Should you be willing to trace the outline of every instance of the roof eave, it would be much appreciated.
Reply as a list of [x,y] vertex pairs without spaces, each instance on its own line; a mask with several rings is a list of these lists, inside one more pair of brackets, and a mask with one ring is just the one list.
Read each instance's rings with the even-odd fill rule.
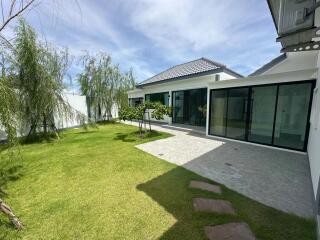
[[274,25],[277,31],[278,31],[278,27],[277,22],[274,15],[270,1],[271,0],[267,0],[268,5],[273,21]]
[[286,59],[287,59],[287,55],[286,54],[282,54],[277,57],[273,59],[259,68],[249,75],[250,76],[257,76],[262,74],[266,72],[275,66],[282,62]]
[[141,84],[136,85],[137,88],[142,88],[148,86],[161,84],[175,81],[182,80],[190,79],[191,78],[204,76],[217,73],[223,72],[226,69],[224,68],[218,68],[216,69],[215,69],[203,72],[191,74],[189,75],[183,76],[167,79],[166,79],[159,81],[149,83]]
[[225,67],[223,70],[224,72],[233,76],[237,78],[243,78],[244,76],[230,69]]

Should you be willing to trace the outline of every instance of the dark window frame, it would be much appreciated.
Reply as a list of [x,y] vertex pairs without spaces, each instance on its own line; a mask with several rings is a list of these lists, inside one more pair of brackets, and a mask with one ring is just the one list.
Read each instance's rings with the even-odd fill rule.
[[[176,123],[174,117],[174,93],[177,92],[182,92],[194,90],[205,90],[206,94],[207,94],[206,99],[205,101],[208,106],[208,87],[201,87],[199,88],[193,88],[183,89],[175,90],[171,92],[171,99],[172,115],[172,123]],[[205,128],[206,124],[206,122],[207,120],[205,116],[205,124],[203,125]],[[177,123],[179,124],[185,124],[183,123]],[[199,125],[195,125],[193,126],[197,126]],[[188,123],[187,125],[189,125]]]
[[137,97],[133,98],[128,98],[129,106],[134,107],[138,106],[136,105],[135,106],[131,106],[131,102],[132,100],[141,101],[141,103],[139,104],[138,105],[144,104],[143,103],[144,99],[143,97]]
[[[162,95],[166,94],[168,95],[168,99],[167,103],[168,103],[167,105],[165,104],[165,100],[164,98],[166,97],[163,97],[163,100],[164,102],[159,102],[164,105],[166,106],[170,106],[169,105],[169,96],[170,98],[169,93],[168,91],[166,92],[161,92],[151,93],[145,94],[144,99],[146,102],[147,100],[147,96],[150,95],[150,96],[153,95],[157,95],[164,94]],[[160,101],[149,101],[152,102],[158,102]]]
[[[231,87],[227,87],[214,89],[210,89],[209,96],[209,103],[208,135],[212,136],[221,137],[228,139],[252,143],[257,144],[279,148],[286,149],[303,152],[306,152],[307,148],[310,128],[310,115],[311,115],[313,95],[316,84],[316,79],[309,79],[311,80],[306,80],[287,82],[274,83],[264,84],[259,84],[243,86]],[[227,99],[229,96],[229,89],[245,88],[249,88],[249,96],[252,97],[252,88],[255,87],[259,87],[259,86],[263,87],[268,86],[277,86],[277,90],[275,110],[274,123],[272,137],[272,144],[269,144],[252,141],[248,141],[247,133],[249,128],[246,128],[246,135],[245,140],[241,140],[234,138],[227,137],[226,135],[218,135],[210,133],[211,123],[211,104],[212,104],[211,100],[213,91],[223,90],[227,90]],[[278,146],[273,144],[274,140],[275,125],[276,113],[278,102],[279,86],[284,85],[289,85],[302,84],[305,83],[311,83],[311,88],[309,104],[307,117],[305,137],[304,141],[304,145],[303,150],[289,147]],[[247,117],[247,123],[250,121],[250,117]],[[249,99],[248,104],[249,105],[251,99]],[[228,109],[228,100],[227,102],[227,111]],[[227,124],[226,127],[227,129]]]

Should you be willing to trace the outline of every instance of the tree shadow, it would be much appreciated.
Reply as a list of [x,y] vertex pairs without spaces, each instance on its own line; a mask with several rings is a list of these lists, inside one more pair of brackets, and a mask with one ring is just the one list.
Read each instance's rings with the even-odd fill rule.
[[138,185],[137,189],[145,193],[164,208],[169,213],[178,221],[158,239],[164,240],[173,239],[190,239],[194,240],[199,239],[205,239],[203,227],[209,225],[223,224],[232,221],[237,221],[238,217],[222,214],[202,213],[194,212],[192,202],[193,197],[203,197],[219,199],[220,198],[224,198],[220,195],[195,189],[190,189],[189,186],[190,180],[200,180],[210,182],[212,182],[180,167],[176,167],[170,171],[151,180],[145,183]]
[[115,137],[112,139],[119,141],[119,140],[125,142],[134,142],[137,140],[132,138],[133,136],[131,134],[117,133]]
[[90,134],[97,133],[97,131],[80,131],[82,132],[78,132],[72,133],[76,135],[81,135]]
[[1,164],[0,168],[0,197],[8,196],[7,195],[7,194],[4,189],[5,189],[8,183],[11,182],[19,180],[23,175],[21,171],[22,167],[23,166],[18,164],[16,165],[10,166],[6,166],[3,164]]
[[116,140],[119,140],[125,142],[135,142],[139,140],[142,140],[147,141],[147,140],[156,138],[162,135],[161,133],[152,130],[151,132],[143,132],[141,135],[139,131],[136,131],[128,133],[119,133],[121,132],[116,133],[116,136],[112,139]]
[[[288,187],[284,196],[290,196],[293,200],[295,195],[308,199],[298,194],[302,191],[306,191],[306,195],[309,195],[308,189],[300,189],[311,187],[311,181],[305,177],[309,171],[305,162],[305,156],[256,146],[226,141],[224,144],[218,145],[213,149],[189,161],[184,162],[183,167],[177,167],[136,187],[137,189],[144,192],[175,218],[177,222],[158,239],[164,240],[173,239],[205,239],[203,226],[211,226],[234,222],[245,221],[257,237],[267,239],[283,239],[282,236],[287,236],[287,239],[315,239],[315,224],[313,219],[299,217],[265,205],[254,200],[258,194],[263,195],[265,199],[284,203],[276,197],[284,195],[274,187],[277,183],[281,183]],[[198,213],[193,211],[192,200],[195,196],[216,199],[224,199],[230,201],[236,211],[236,216],[214,214]],[[223,191],[221,195],[188,188],[190,180],[199,180],[211,183],[219,182]],[[182,163],[185,159],[181,148],[176,150],[176,161]],[[285,169],[291,169],[289,178],[282,178]],[[298,191],[293,191],[299,182],[303,183]],[[293,179],[299,179],[293,184],[284,184]],[[248,190],[256,193],[252,196],[248,194]],[[239,184],[229,186],[228,183]],[[241,188],[246,191],[241,194]],[[300,205],[290,200],[296,206]],[[300,171],[305,172],[301,174],[297,176]],[[302,180],[307,179],[307,184]],[[163,151],[158,148],[159,153]],[[301,201],[304,205],[308,203]]]

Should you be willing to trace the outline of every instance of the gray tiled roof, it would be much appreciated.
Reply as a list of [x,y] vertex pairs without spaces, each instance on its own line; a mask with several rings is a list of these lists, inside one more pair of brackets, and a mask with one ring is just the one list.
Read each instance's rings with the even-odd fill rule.
[[188,77],[196,75],[205,74],[210,74],[214,72],[221,72],[226,69],[234,75],[238,77],[242,77],[241,75],[234,72],[226,68],[226,66],[220,63],[205,58],[201,58],[196,60],[195,60],[175,66],[168,69],[138,84],[137,86],[140,86],[152,84],[163,82],[169,80],[176,80],[180,78],[188,76]]
[[256,76],[262,74],[270,69],[287,58],[287,55],[285,54],[283,54],[273,59],[269,62],[249,75],[250,76]]

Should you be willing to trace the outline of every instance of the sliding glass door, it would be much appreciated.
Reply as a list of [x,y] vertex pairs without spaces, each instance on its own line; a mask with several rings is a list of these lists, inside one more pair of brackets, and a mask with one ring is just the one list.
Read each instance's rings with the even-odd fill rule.
[[175,91],[172,93],[173,97],[173,103],[172,101],[173,111],[173,123],[178,123],[199,126],[205,126],[206,122],[206,115],[207,109],[206,105],[207,99],[207,89],[196,89],[179,91]]
[[303,81],[305,82],[275,84],[234,88],[211,90],[210,101],[210,113],[209,134],[214,135],[252,142],[299,150],[305,150],[306,146],[309,114],[312,96],[312,90],[314,85],[314,81]]
[[276,117],[274,137],[274,145],[291,148],[302,149],[304,148],[307,127],[310,98],[312,88],[310,84],[306,83],[305,84],[285,85],[279,86],[279,90],[277,110]]
[[184,123],[184,91],[175,91],[177,92],[173,92],[173,122],[176,123]]
[[248,141],[267,144],[272,144],[273,129],[274,123],[275,111],[277,91],[277,85],[271,86],[262,86],[252,87],[251,97],[250,112],[250,120],[248,134]]
[[223,89],[221,90],[217,90],[212,92],[210,102],[211,102],[210,107],[210,111],[211,115],[210,122],[214,122],[214,124],[210,124],[210,133],[214,135],[225,136],[226,134],[226,124],[227,116],[226,118],[227,112],[227,101],[228,91]]
[[236,88],[234,89],[230,89],[228,93],[228,99],[227,122],[227,127],[226,136],[232,138],[243,140],[245,139],[246,132],[247,112],[247,105],[249,89],[247,88]]

